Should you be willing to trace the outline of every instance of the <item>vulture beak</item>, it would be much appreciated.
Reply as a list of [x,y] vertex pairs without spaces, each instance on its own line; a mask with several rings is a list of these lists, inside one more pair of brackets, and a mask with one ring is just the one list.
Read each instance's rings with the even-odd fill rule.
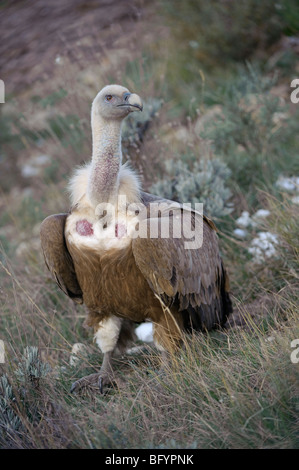
[[143,105],[141,99],[138,95],[133,93],[134,94],[128,93],[124,93],[123,98],[123,103],[118,105],[118,107],[126,107],[130,108],[130,111],[142,111],[143,109]]

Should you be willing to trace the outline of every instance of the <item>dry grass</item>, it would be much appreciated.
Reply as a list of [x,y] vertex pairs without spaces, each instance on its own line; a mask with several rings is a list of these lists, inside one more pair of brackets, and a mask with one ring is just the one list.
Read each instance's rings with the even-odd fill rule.
[[[282,133],[273,140],[266,160],[257,157],[262,129],[252,118],[250,127],[243,123],[242,136],[251,142],[250,153],[239,152],[236,130],[228,132],[238,109],[238,102],[228,103],[227,91],[241,86],[235,66],[230,64],[219,82],[217,67],[193,74],[200,65],[197,57],[190,54],[190,69],[184,69],[185,59],[176,47],[177,39],[158,24],[159,37],[149,28],[144,55],[134,56],[133,46],[124,57],[112,57],[104,72],[90,51],[90,67],[83,72],[75,62],[65,60],[63,66],[57,68],[52,84],[45,82],[10,101],[2,113],[1,160],[0,235],[0,337],[6,344],[6,362],[0,366],[12,388],[0,386],[0,447],[14,448],[298,448],[298,365],[291,362],[291,341],[299,337],[298,308],[298,205],[292,203],[288,192],[282,193],[272,184],[278,173],[296,174],[294,147],[291,132]],[[143,353],[115,358],[118,381],[107,395],[72,396],[69,391],[73,380],[100,369],[101,355],[92,341],[92,332],[84,328],[85,309],[75,305],[58,290],[45,268],[41,253],[38,234],[40,222],[46,215],[68,210],[69,203],[65,189],[68,177],[73,167],[90,158],[91,138],[89,119],[91,99],[102,85],[114,81],[120,82],[149,99],[164,98],[164,105],[153,118],[143,138],[127,145],[130,161],[142,176],[145,190],[154,180],[164,177],[163,161],[181,158],[188,163],[204,154],[213,159],[216,150],[232,170],[230,185],[235,209],[231,215],[219,219],[221,251],[230,274],[235,312],[227,329],[185,338],[183,351],[160,369],[160,357],[155,349],[148,347]],[[279,241],[276,256],[259,265],[255,264],[247,250],[250,239],[238,240],[231,233],[242,210],[254,211],[259,207],[268,208],[271,213],[263,228],[277,235]],[[39,347],[39,364],[49,364],[52,371],[36,377],[15,375],[27,346]],[[215,104],[221,108],[227,127],[219,127],[224,137],[217,140],[214,116],[205,121],[216,138],[211,142],[197,134],[198,116],[205,115]],[[32,158],[42,153],[52,158],[32,179],[22,176],[22,169]],[[89,346],[76,367],[68,364],[72,347],[77,341]],[[287,117],[281,130],[288,126],[295,111],[286,104],[284,111]],[[243,174],[236,172],[235,155],[243,160]],[[277,66],[278,79],[284,81],[289,70]],[[273,121],[264,128],[272,136]],[[258,134],[258,143],[250,138]],[[228,137],[231,147],[224,146]],[[1,401],[6,392],[7,402]]]

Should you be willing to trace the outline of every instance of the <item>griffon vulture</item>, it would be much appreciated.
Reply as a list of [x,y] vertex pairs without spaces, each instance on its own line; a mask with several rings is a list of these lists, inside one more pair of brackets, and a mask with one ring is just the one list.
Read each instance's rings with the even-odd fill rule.
[[[137,176],[126,164],[122,165],[121,130],[123,119],[134,111],[142,111],[142,101],[138,95],[130,93],[128,89],[118,85],[108,85],[101,90],[93,101],[91,115],[92,137],[92,157],[91,162],[76,170],[70,181],[71,209],[69,213],[48,216],[41,225],[41,244],[46,264],[62,291],[76,302],[87,306],[88,314],[87,323],[94,328],[96,342],[103,354],[103,362],[99,372],[78,380],[71,387],[76,391],[85,386],[97,386],[101,390],[114,379],[111,361],[113,352],[133,338],[136,322],[153,321],[155,345],[165,354],[176,350],[181,343],[183,331],[206,330],[223,325],[231,309],[228,278],[220,257],[215,226],[212,221],[189,207],[143,192]],[[199,234],[200,244],[190,246],[185,242],[192,237]],[[184,216],[189,216],[190,230],[186,235]],[[163,233],[164,221],[169,230]]]

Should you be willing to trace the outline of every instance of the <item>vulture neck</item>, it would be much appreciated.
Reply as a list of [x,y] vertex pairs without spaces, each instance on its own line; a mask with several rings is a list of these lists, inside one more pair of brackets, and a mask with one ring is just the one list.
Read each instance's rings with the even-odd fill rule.
[[108,203],[116,204],[119,184],[119,173],[122,161],[121,138],[121,130],[122,120],[105,120],[99,116],[92,114],[92,156],[91,167],[88,184],[87,194],[90,201],[94,208],[100,203]]

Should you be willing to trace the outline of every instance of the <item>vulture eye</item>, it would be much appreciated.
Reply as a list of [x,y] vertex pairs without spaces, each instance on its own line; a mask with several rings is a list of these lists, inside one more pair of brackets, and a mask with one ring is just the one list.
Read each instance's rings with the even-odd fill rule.
[[105,99],[106,97],[106,101],[111,101],[113,97],[112,95],[106,95]]

